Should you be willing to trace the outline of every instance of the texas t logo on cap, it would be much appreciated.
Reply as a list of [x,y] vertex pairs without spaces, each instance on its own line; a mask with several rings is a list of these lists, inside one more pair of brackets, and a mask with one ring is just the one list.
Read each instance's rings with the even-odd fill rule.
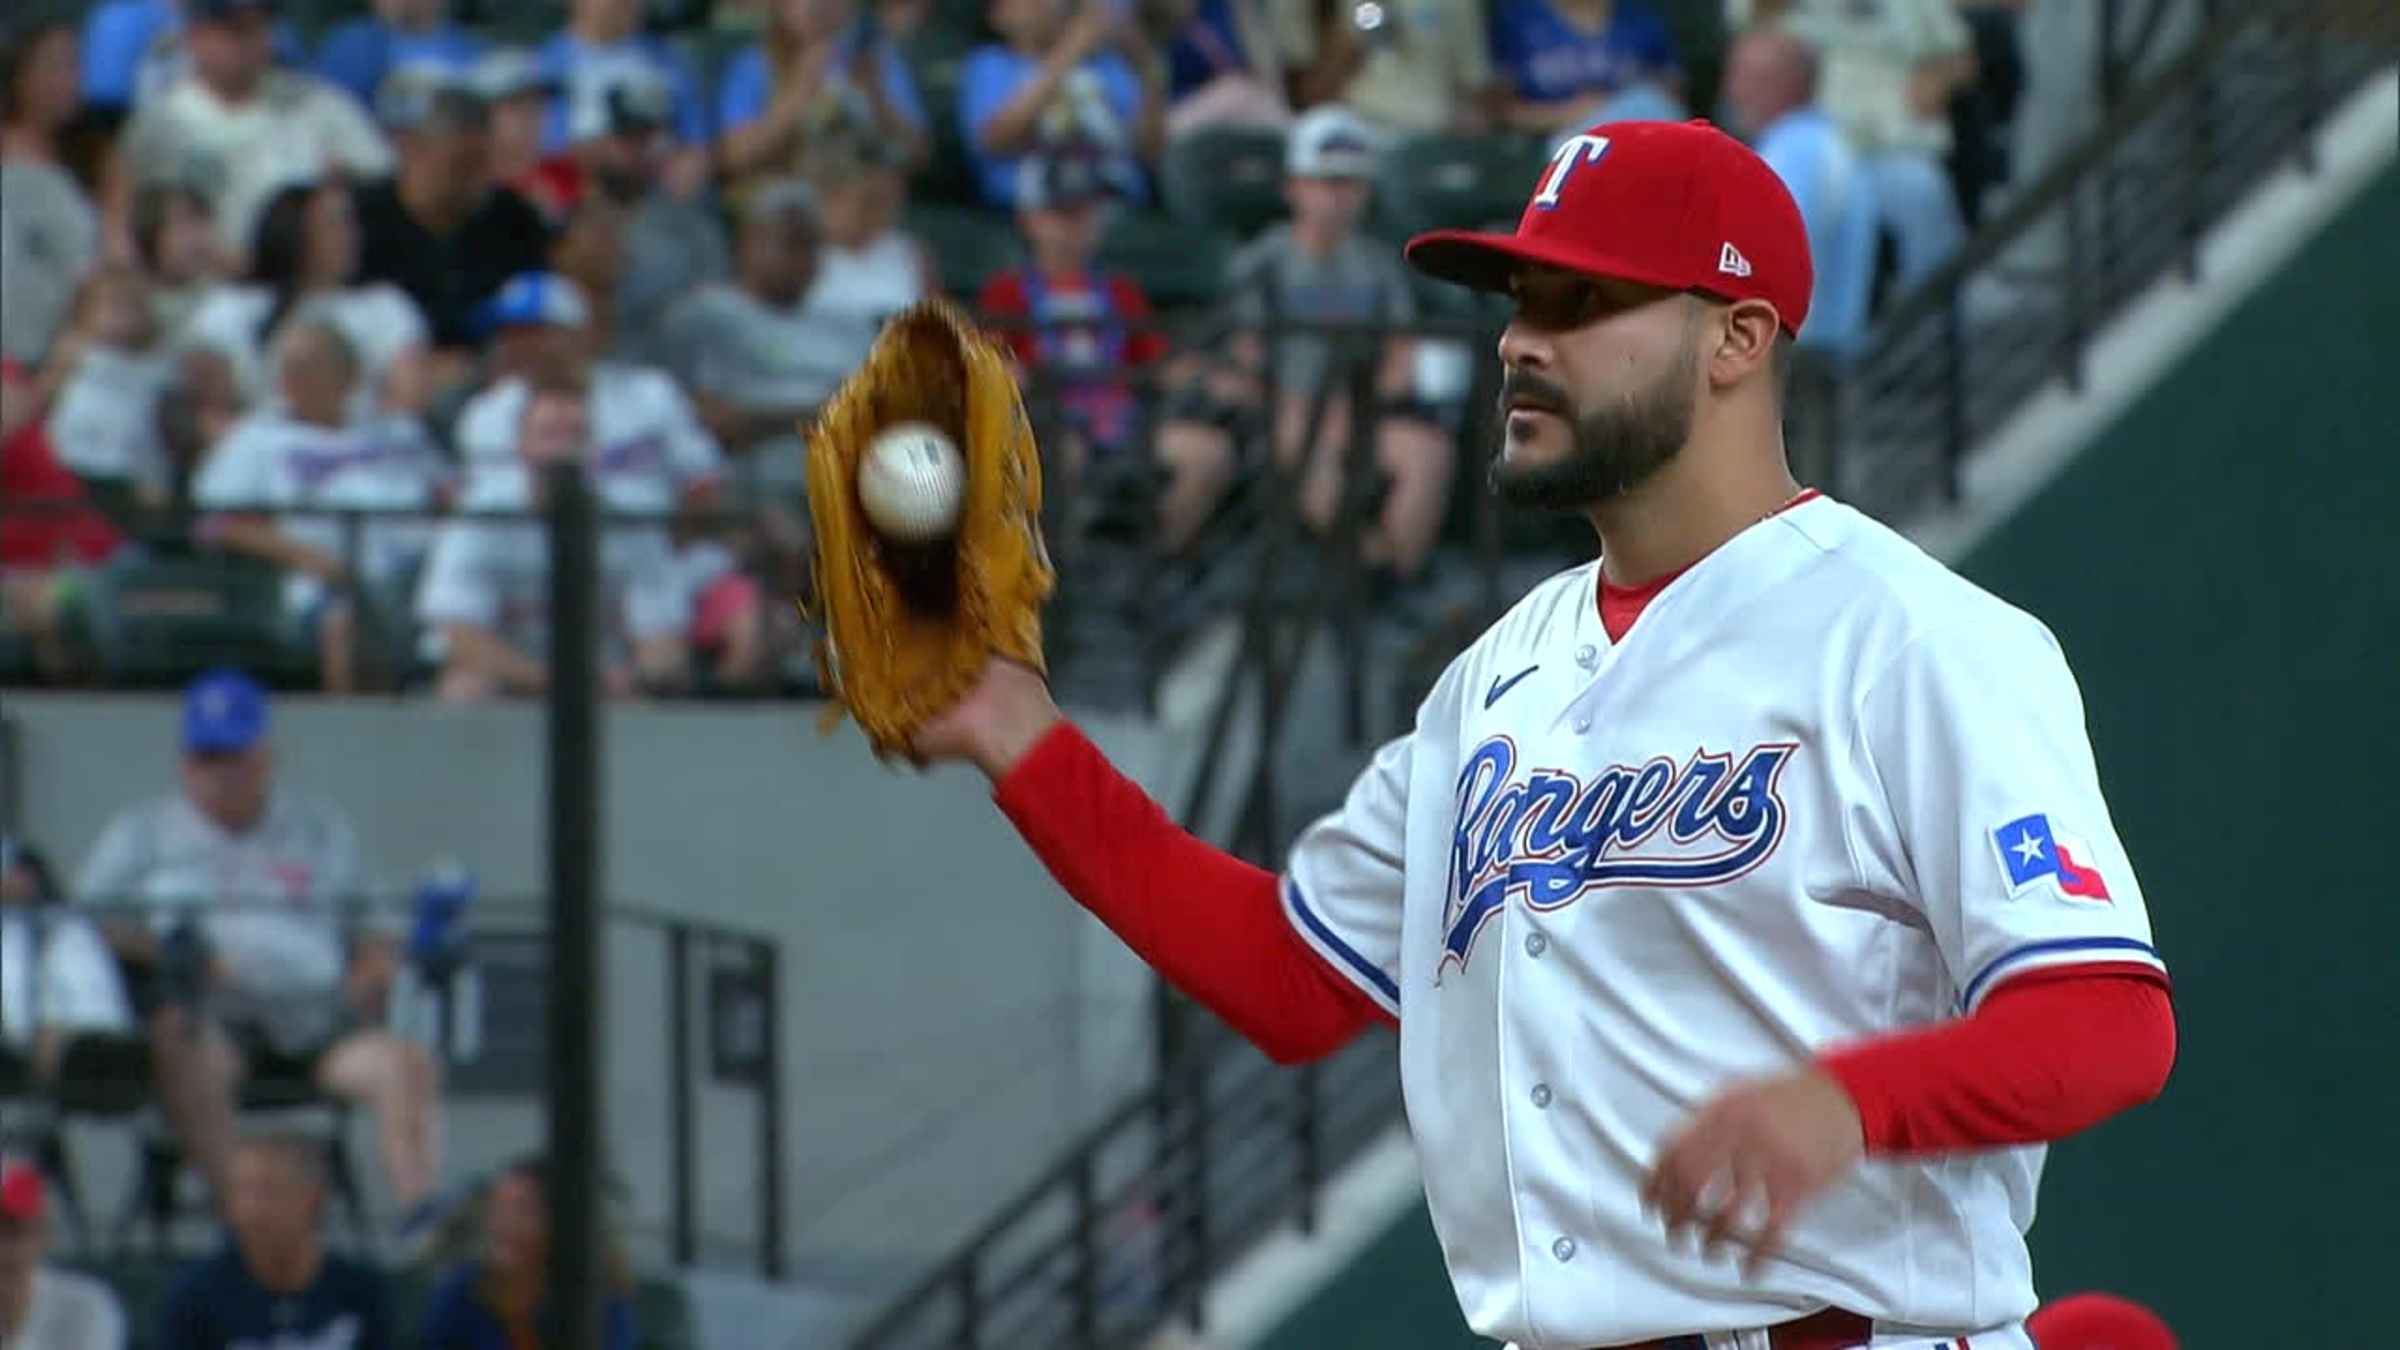
[[1481,290],[1504,292],[1518,266],[1533,264],[1735,301],[1757,299],[1773,305],[1782,328],[1796,337],[1806,316],[1814,278],[1805,229],[1796,203],[1778,176],[1754,151],[1702,119],[1688,122],[1638,121],[1607,123],[1563,140],[1531,190],[1514,233],[1444,230],[1418,235],[1405,248],[1410,263],[1429,275]]

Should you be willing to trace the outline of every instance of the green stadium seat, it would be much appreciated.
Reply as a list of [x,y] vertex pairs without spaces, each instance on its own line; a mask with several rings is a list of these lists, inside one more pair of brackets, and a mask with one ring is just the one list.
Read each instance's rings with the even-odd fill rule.
[[1455,227],[1478,228],[1517,219],[1530,190],[1550,158],[1543,143],[1534,138],[1428,134],[1405,138],[1392,146],[1384,156],[1378,182],[1379,206],[1386,228],[1401,236],[1428,229]]
[[178,685],[213,665],[240,665],[273,684],[309,683],[314,657],[293,647],[281,605],[281,571],[266,563],[220,553],[153,554],[111,564],[93,579],[86,603],[87,634],[108,684],[123,686],[164,687]]
[[1023,251],[1012,219],[1003,213],[987,208],[921,202],[910,205],[904,223],[933,253],[945,292],[971,302],[988,276],[1018,261]]
[[1169,142],[1159,179],[1168,214],[1186,225],[1210,229],[1247,239],[1288,213],[1283,193],[1285,138],[1281,132],[1239,127],[1206,127],[1189,132]]
[[1103,268],[1129,273],[1159,311],[1208,306],[1222,295],[1226,267],[1234,246],[1226,235],[1199,226],[1187,225],[1165,215],[1129,210],[1120,215],[1101,242],[1099,262]]

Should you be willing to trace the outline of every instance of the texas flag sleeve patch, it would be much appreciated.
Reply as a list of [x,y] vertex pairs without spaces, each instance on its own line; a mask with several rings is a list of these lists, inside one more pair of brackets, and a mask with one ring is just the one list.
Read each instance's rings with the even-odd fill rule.
[[2092,851],[2079,840],[2055,833],[2045,813],[2036,813],[2016,819],[1992,831],[1992,837],[2013,896],[2047,878],[2063,896],[2108,903],[2112,900],[2105,879],[2094,864]]

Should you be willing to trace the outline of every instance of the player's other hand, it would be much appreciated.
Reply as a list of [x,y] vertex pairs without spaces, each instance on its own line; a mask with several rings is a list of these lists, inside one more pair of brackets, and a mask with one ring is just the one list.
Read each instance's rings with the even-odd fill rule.
[[961,759],[973,762],[996,783],[1062,718],[1039,671],[1001,657],[990,657],[974,686],[955,706],[927,722],[912,739],[911,750],[921,764]]
[[1664,1221],[1671,1242],[1690,1232],[1700,1233],[1704,1251],[1712,1256],[1730,1242],[1747,1248],[1746,1273],[1754,1279],[1804,1205],[1857,1162],[1864,1152],[1863,1126],[1855,1105],[1835,1079],[1813,1069],[1733,1087],[1703,1107],[1663,1151],[1645,1184],[1642,1201]]

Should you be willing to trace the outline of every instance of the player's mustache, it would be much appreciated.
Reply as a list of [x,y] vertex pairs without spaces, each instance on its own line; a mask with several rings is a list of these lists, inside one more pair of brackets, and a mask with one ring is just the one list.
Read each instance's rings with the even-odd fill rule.
[[1513,410],[1522,409],[1547,412],[1562,416],[1571,412],[1571,398],[1563,388],[1541,376],[1519,368],[1511,368],[1505,372],[1498,398],[1498,411],[1504,417]]

